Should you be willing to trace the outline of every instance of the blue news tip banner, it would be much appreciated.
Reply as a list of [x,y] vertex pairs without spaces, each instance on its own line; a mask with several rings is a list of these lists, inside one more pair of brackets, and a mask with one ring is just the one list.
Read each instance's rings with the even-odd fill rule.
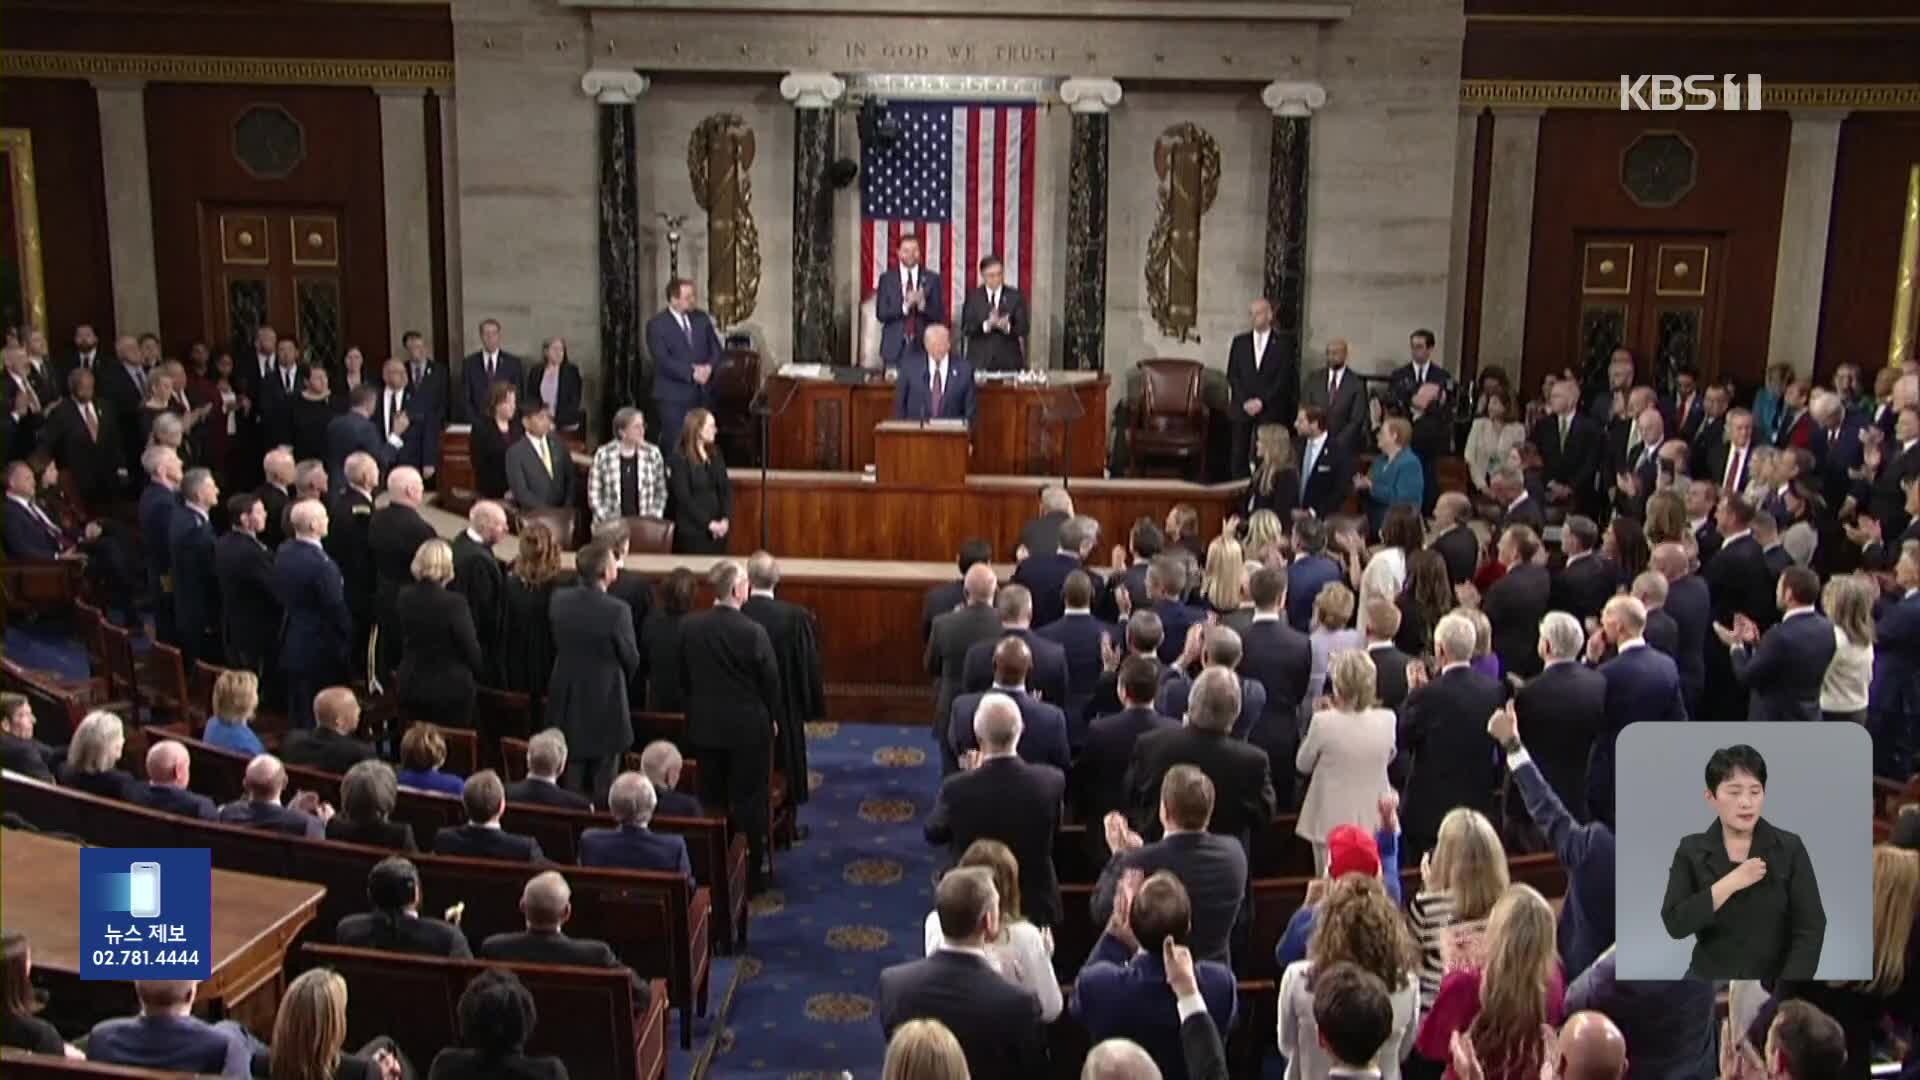
[[82,980],[205,980],[211,976],[211,866],[209,849],[105,848],[81,848],[80,943]]

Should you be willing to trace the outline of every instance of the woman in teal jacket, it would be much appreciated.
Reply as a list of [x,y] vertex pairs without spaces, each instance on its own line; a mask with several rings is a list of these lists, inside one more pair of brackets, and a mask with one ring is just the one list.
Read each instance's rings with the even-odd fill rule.
[[1405,418],[1393,417],[1384,422],[1378,432],[1379,454],[1374,458],[1368,475],[1355,479],[1356,486],[1368,494],[1368,512],[1373,531],[1377,533],[1390,506],[1403,503],[1413,506],[1417,515],[1424,495],[1424,472],[1418,457],[1409,451],[1412,427]]

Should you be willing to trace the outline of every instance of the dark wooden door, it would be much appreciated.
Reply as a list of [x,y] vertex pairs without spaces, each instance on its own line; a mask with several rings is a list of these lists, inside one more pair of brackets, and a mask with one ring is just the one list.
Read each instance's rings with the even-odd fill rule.
[[1724,276],[1723,237],[1713,234],[1629,234],[1594,232],[1580,236],[1581,268],[1578,278],[1576,354],[1584,372],[1603,372],[1612,351],[1622,345],[1632,350],[1638,362],[1637,380],[1651,381],[1664,392],[1676,367],[1687,365],[1709,379],[1719,373],[1720,284]]
[[228,345],[239,356],[251,355],[256,330],[262,325],[272,325],[282,337],[296,339],[307,362],[335,366],[343,349],[343,224],[338,209],[241,206],[203,206],[204,308],[207,340]]

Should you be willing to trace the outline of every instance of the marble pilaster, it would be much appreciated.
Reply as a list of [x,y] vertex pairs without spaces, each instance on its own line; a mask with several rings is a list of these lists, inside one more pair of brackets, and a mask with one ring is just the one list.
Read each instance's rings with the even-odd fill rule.
[[441,158],[443,247],[444,261],[443,276],[449,340],[440,345],[448,358],[465,355],[460,238],[459,160],[454,91],[450,88],[439,89],[429,107],[438,109]]
[[115,333],[123,335],[160,331],[155,248],[143,80],[94,80],[99,116],[114,311]]
[[1800,378],[1811,377],[1816,352],[1840,132],[1847,113],[1839,110],[1794,110],[1792,116],[1786,188],[1783,204],[1769,337],[1768,364],[1789,364]]
[[[430,333],[433,322],[431,271],[431,231],[426,144],[425,90],[415,87],[377,87],[381,126],[381,158],[386,240],[388,319],[396,338],[407,329]],[[431,343],[442,359],[452,359],[446,342]]]
[[1283,355],[1299,359],[1305,350],[1305,306],[1310,130],[1312,111],[1326,103],[1326,91],[1316,83],[1276,81],[1263,88],[1262,101],[1273,114],[1270,148],[1263,263],[1263,294],[1274,307],[1274,328],[1281,334]]
[[835,298],[832,278],[834,189],[827,173],[835,157],[836,127],[833,105],[845,92],[845,82],[828,72],[794,72],[781,80],[781,95],[794,103],[792,303],[792,360],[802,363],[832,363],[836,351],[833,340]]
[[641,324],[638,290],[640,236],[636,171],[637,130],[634,102],[648,87],[648,80],[634,71],[593,69],[582,75],[581,89],[596,100],[598,113],[600,353],[603,373],[600,431],[612,431],[611,416],[620,408],[642,402],[640,350]]
[[1122,89],[1116,80],[1076,78],[1065,80],[1058,92],[1072,113],[1073,128],[1070,162],[1064,340],[1064,366],[1070,370],[1102,370],[1104,366],[1109,152],[1109,111],[1121,100]]
[[1489,175],[1478,349],[1479,368],[1498,365],[1517,375],[1523,354],[1540,125],[1543,109],[1499,109],[1494,114]]

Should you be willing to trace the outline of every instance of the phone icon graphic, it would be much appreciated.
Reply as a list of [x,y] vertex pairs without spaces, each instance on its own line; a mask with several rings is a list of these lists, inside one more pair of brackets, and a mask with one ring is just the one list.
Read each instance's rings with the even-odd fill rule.
[[130,914],[137,918],[153,918],[161,915],[161,866],[158,862],[143,861],[132,863],[130,869]]

